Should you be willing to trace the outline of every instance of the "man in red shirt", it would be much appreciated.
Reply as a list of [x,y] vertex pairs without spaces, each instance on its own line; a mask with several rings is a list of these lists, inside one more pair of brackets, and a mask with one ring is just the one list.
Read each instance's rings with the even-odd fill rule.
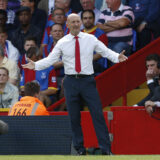
[[[108,39],[104,31],[103,31],[94,24],[95,20],[95,14],[93,10],[84,10],[81,15],[81,17],[84,28],[82,31],[87,33],[95,35],[95,37],[102,42],[107,46],[108,44]],[[94,71],[95,71],[95,75],[97,75],[102,72],[108,68],[107,59],[108,58],[103,58],[97,57],[93,63]],[[97,59],[99,58],[101,59]]]

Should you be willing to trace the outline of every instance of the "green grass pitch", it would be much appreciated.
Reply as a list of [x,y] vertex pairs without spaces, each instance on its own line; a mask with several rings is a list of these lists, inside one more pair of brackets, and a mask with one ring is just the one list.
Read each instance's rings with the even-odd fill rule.
[[3,155],[5,156],[0,156],[0,160],[160,160],[160,155],[121,155],[105,156],[88,156],[90,155],[86,156],[66,156],[50,155]]

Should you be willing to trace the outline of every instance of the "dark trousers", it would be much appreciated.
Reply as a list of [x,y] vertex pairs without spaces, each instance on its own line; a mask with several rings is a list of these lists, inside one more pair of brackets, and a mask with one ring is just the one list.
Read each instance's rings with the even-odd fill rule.
[[77,78],[73,77],[65,76],[64,81],[64,94],[66,98],[66,101],[67,107],[71,121],[71,122],[73,141],[74,146],[77,151],[82,151],[84,150],[83,141],[83,135],[81,125],[81,117],[80,113],[81,105],[80,107],[81,101],[81,97],[84,99],[88,107],[92,117],[92,119],[96,133],[98,140],[100,149],[104,152],[110,152],[110,143],[108,129],[106,125],[102,110],[102,107],[97,89],[96,88],[96,83],[94,79],[94,76],[85,77],[81,78]]

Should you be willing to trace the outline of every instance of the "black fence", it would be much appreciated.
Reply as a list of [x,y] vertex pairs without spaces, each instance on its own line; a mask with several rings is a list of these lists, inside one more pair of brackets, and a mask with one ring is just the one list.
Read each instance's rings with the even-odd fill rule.
[[0,116],[0,119],[8,123],[9,129],[8,133],[4,135],[0,135],[0,154],[3,155],[11,154],[13,155],[17,155],[24,154],[22,155],[35,154],[40,154],[44,155],[49,154],[64,155],[71,154],[71,142],[72,144],[71,130],[69,118],[68,116],[21,116],[17,117],[7,116]]

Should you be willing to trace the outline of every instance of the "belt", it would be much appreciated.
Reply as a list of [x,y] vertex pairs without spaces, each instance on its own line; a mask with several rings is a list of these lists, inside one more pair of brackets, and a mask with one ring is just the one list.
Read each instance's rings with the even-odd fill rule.
[[65,76],[76,78],[85,78],[93,76],[93,74],[91,75],[78,74],[74,74],[72,75],[67,75]]

